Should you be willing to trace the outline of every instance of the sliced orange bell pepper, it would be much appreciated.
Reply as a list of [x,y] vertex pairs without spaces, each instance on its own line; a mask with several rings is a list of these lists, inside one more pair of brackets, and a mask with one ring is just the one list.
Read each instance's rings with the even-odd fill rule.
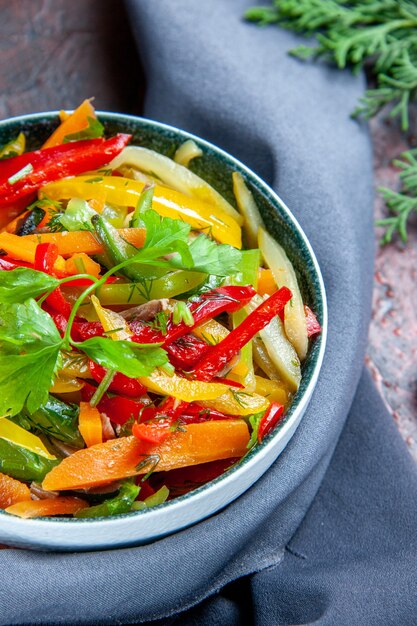
[[[194,197],[190,197],[167,187],[155,185],[152,206],[160,215],[182,220],[188,223],[195,229],[210,232],[218,241],[229,244],[237,248],[241,248],[241,228],[234,219],[227,214]],[[105,176],[99,181],[91,182],[94,177],[88,176],[78,176],[57,181],[46,185],[39,192],[40,198],[44,195],[55,200],[67,199],[75,197],[87,200],[96,199],[123,206],[136,206],[145,184],[142,182],[122,177]]]
[[83,252],[73,254],[70,258],[65,261],[65,270],[67,274],[72,275],[82,273],[86,273],[99,278],[101,269],[100,264],[95,262],[88,255]]
[[144,443],[134,436],[124,437],[78,451],[62,460],[60,464],[47,474],[43,482],[43,488],[49,490],[60,490],[88,488],[148,472],[157,461],[158,472],[217,460],[242,456],[246,451],[246,447],[249,440],[249,430],[244,420],[221,420],[188,425],[185,432],[177,431],[166,441],[156,446]]
[[62,144],[66,136],[78,132],[87,128],[88,126],[88,118],[96,118],[95,112],[94,108],[89,100],[84,100],[78,108],[74,110],[72,114],[68,115],[63,121],[60,115],[61,123],[48,139],[43,145],[42,148],[47,148]]
[[88,402],[81,402],[80,404],[78,428],[87,446],[90,447],[102,443],[103,439],[103,434],[102,423],[100,413],[96,407],[92,407]]
[[272,295],[277,289],[277,285],[271,270],[269,269],[260,268],[258,275],[258,283],[257,290],[260,295]]
[[[22,237],[6,232],[0,233],[0,249],[4,250],[9,255],[14,259],[24,261],[33,264],[35,263],[36,250],[38,243],[43,243],[35,236]],[[54,270],[58,273],[65,273],[65,260],[59,255],[54,265]],[[29,237],[33,237],[30,240]]]
[[62,515],[69,515],[74,514],[80,510],[89,506],[87,502],[77,497],[59,497],[51,499],[35,500],[22,501],[10,506],[6,510],[7,513],[24,518],[31,518],[47,516]]
[[[47,233],[43,233],[38,235],[27,235],[18,239],[29,242],[42,243],[53,243],[57,245],[59,254],[67,258],[75,253],[84,253],[90,256],[103,253],[104,250],[102,246],[89,231],[78,231],[68,232]],[[118,231],[121,236],[127,241],[138,248],[143,246],[145,239],[145,230],[140,228],[126,228]],[[2,247],[1,239],[4,233],[0,235],[0,247]]]
[[25,484],[2,473],[0,473],[0,509],[5,509],[10,506],[22,501],[30,500],[31,496],[29,488]]

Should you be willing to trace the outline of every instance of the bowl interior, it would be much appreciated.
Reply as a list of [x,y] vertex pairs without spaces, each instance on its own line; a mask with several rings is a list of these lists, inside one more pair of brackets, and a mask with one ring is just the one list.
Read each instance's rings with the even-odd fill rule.
[[[131,143],[150,148],[171,157],[184,140],[191,138],[203,149],[203,156],[192,161],[189,168],[206,180],[215,188],[234,206],[236,205],[232,189],[232,172],[237,171],[241,173],[252,192],[266,224],[270,232],[283,247],[294,266],[305,303],[314,311],[323,329],[323,333],[315,338],[311,343],[308,355],[302,366],[302,382],[285,417],[274,430],[264,440],[262,444],[248,455],[239,466],[230,469],[226,473],[238,472],[240,468],[251,460],[274,439],[280,436],[280,432],[295,416],[304,395],[310,393],[315,383],[322,359],[326,336],[327,313],[323,283],[316,259],[304,234],[289,210],[274,192],[256,175],[234,158],[215,146],[190,134],[172,127],[149,120],[118,114],[98,112],[98,118],[104,123],[108,136],[120,132],[132,133],[133,137]],[[58,124],[58,117],[56,113],[48,113],[21,117],[0,122],[0,145],[14,138],[21,130],[25,132],[28,150],[38,149]],[[188,499],[224,480],[222,476],[174,501]],[[66,523],[89,523],[95,520],[66,520],[59,520]],[[126,515],[148,515],[147,510]],[[112,524],[117,518],[106,518],[106,522]],[[173,501],[160,506],[169,508]],[[41,522],[47,522],[49,518],[43,518]]]

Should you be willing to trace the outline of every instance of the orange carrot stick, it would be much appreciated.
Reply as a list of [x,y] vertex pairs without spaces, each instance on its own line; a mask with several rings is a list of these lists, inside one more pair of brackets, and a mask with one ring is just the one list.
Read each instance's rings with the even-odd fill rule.
[[[64,257],[68,257],[75,253],[84,253],[90,255],[102,254],[104,250],[102,246],[89,231],[78,231],[68,232],[67,231],[54,233],[45,233],[37,235],[28,235],[20,238],[25,241],[39,243],[55,243],[58,248],[59,254]],[[139,248],[143,246],[145,238],[145,230],[140,228],[127,228],[125,229],[120,229],[119,233],[126,241]],[[0,236],[0,249],[1,247],[1,238],[4,233]]]
[[102,423],[100,413],[97,408],[90,406],[89,402],[80,402],[79,421],[79,425],[78,423],[79,430],[87,446],[90,447],[102,443],[103,437]]
[[[22,237],[6,232],[2,232],[0,235],[0,249],[4,250],[9,255],[14,259],[24,261],[33,264],[35,263],[35,258],[37,245],[41,242],[36,235],[32,238],[26,237]],[[61,255],[55,260],[54,269],[57,272],[61,272],[65,271],[65,262]]]
[[96,118],[95,111],[89,100],[84,100],[79,107],[62,122],[43,145],[42,148],[46,148],[58,145],[63,143],[64,138],[68,135],[75,133],[88,128],[88,118]]
[[0,509],[4,509],[19,502],[31,499],[30,490],[25,484],[2,473],[0,473]]
[[72,275],[82,273],[86,273],[94,276],[99,277],[101,269],[100,265],[91,259],[87,254],[83,253],[74,253],[70,258],[65,261],[65,270],[67,274]]
[[[43,482],[43,488],[47,490],[61,490],[94,487],[149,471],[156,462],[158,471],[167,470],[204,463],[215,460],[242,456],[246,451],[246,447],[249,440],[249,432],[245,420],[236,420],[212,421],[188,425],[185,432],[176,431],[164,442],[156,446],[146,444],[133,436],[124,437],[78,451],[66,458],[50,472],[46,476]],[[147,462],[148,455],[152,455]]]
[[51,499],[35,500],[30,500],[18,503],[8,507],[5,512],[24,518],[30,518],[47,516],[75,514],[75,513],[84,508],[88,507],[88,503],[83,500],[76,497],[59,497]]

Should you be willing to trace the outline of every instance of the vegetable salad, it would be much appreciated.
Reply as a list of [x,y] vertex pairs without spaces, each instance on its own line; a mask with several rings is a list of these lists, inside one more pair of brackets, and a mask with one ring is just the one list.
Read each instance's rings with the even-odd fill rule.
[[191,161],[202,156],[199,148],[191,139],[179,147],[173,159],[143,147],[131,145],[127,133],[108,138],[88,99],[71,114],[61,112],[59,126],[39,150],[26,153],[24,132],[0,150],[0,205],[3,223],[0,241],[0,509],[25,518],[44,516],[105,517],[156,506],[218,477],[252,450],[279,423],[300,383],[302,361],[306,356],[311,336],[321,331],[313,312],[304,305],[295,273],[284,250],[267,232],[252,195],[239,172],[232,175],[237,209],[188,167]]

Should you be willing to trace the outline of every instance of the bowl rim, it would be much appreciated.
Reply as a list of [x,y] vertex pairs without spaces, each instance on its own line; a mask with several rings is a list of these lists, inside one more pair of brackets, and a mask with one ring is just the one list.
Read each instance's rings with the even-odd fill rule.
[[[98,118],[103,117],[104,122],[130,122],[134,124],[140,124],[178,135],[185,140],[192,139],[200,146],[218,155],[246,176],[273,204],[278,206],[285,215],[292,228],[301,239],[311,261],[318,287],[317,293],[321,309],[321,327],[320,344],[317,351],[311,377],[299,398],[295,397],[285,415],[285,419],[280,427],[274,430],[253,450],[245,457],[243,462],[232,466],[223,474],[194,490],[155,507],[114,516],[94,518],[67,518],[45,517],[30,519],[14,517],[13,521],[17,528],[27,524],[38,524],[40,530],[48,528],[48,534],[56,526],[69,525],[68,530],[76,525],[87,524],[92,531],[95,527],[99,531],[105,527],[114,526],[123,519],[146,515],[150,523],[161,516],[168,510],[170,515],[178,514],[184,506],[188,506],[190,499],[196,501],[198,497],[238,479],[241,474],[259,463],[268,456],[277,439],[285,439],[292,428],[296,429],[305,411],[317,382],[323,361],[326,346],[328,330],[328,310],[325,286],[320,268],[314,251],[303,229],[287,205],[274,190],[258,175],[238,159],[220,147],[192,133],[174,126],[145,117],[108,111],[96,110]],[[59,115],[59,110],[10,117],[0,121],[0,130],[12,123],[34,123],[38,121],[53,120]],[[10,519],[11,515],[0,509],[0,517]],[[213,510],[210,516],[216,513],[224,504]],[[291,433],[285,448],[294,433]],[[273,463],[281,452],[273,458]],[[256,484],[257,478],[252,484]],[[171,530],[169,534],[176,532]]]

